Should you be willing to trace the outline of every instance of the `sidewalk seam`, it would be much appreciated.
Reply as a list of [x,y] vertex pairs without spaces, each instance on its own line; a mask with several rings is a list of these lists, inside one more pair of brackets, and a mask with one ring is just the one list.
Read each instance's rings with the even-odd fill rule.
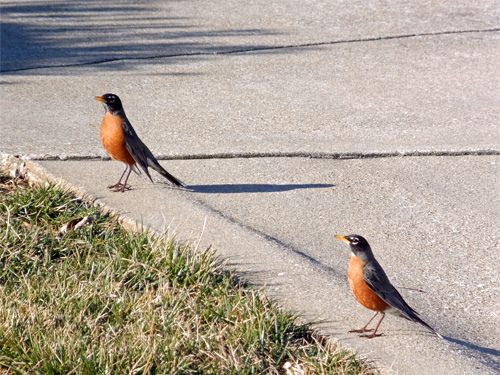
[[[280,152],[255,152],[202,154],[192,155],[166,155],[158,154],[154,156],[159,160],[192,160],[215,159],[258,158],[299,158],[322,159],[334,159],[338,160],[353,159],[369,159],[382,158],[405,157],[439,157],[476,156],[491,156],[500,155],[500,150],[494,150],[486,149],[484,150],[444,151],[437,150],[433,151],[402,151],[380,152]],[[96,155],[40,155],[32,154],[30,155],[12,154],[16,157],[22,157],[36,161],[107,161],[112,159],[108,156]],[[0,152],[0,154],[9,154]]]
[[111,58],[98,61],[68,64],[52,65],[3,70],[0,70],[0,73],[11,73],[36,70],[77,67],[97,65],[115,62],[126,61],[133,61],[195,56],[227,55],[243,53],[275,50],[282,49],[305,48],[341,44],[361,43],[379,41],[422,37],[474,33],[484,33],[499,32],[500,28],[492,28],[490,29],[480,29],[462,30],[431,32],[415,33],[364,38],[319,42],[286,45],[266,46],[260,46],[232,49],[225,51],[201,52],[191,52],[172,54],[145,56],[125,58]]
[[250,225],[246,224],[227,214],[213,207],[208,203],[200,199],[195,198],[193,201],[204,209],[238,227],[252,234],[262,238],[267,242],[278,246],[286,251],[290,251],[303,260],[307,262],[310,266],[322,271],[341,278],[341,276],[338,271],[331,267],[319,261],[310,255],[302,251],[290,244],[286,243],[278,238],[262,231]]

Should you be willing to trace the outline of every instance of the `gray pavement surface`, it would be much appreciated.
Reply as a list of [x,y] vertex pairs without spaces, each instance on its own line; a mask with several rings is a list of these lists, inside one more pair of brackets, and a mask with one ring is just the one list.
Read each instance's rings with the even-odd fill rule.
[[[196,244],[202,250],[212,244],[229,265],[286,307],[300,313],[305,319],[322,320],[317,328],[345,347],[352,348],[376,363],[383,373],[424,374],[492,374],[500,372],[500,30],[500,7],[497,2],[347,1],[239,1],[213,2],[197,1],[126,1],[111,3],[88,1],[6,1],[1,3],[0,152],[25,156],[37,160],[32,173],[63,181],[128,219]],[[362,326],[372,314],[354,301],[346,280],[350,250],[333,235],[352,233],[364,235],[393,283],[421,316],[447,338],[441,341],[417,325],[389,315],[381,326],[384,336],[370,341],[345,332]],[[187,192],[131,176],[133,190],[120,195],[105,188],[119,178],[123,165],[107,160],[98,133],[104,109],[92,97],[109,92],[118,94],[135,129],[168,170],[190,186]]]

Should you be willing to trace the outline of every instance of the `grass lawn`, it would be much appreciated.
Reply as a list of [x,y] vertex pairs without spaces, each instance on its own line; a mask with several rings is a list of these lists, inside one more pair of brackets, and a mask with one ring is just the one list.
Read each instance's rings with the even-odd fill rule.
[[[300,324],[294,315],[280,309],[260,292],[244,286],[228,271],[222,268],[211,250],[195,253],[191,247],[180,245],[147,232],[132,232],[124,230],[115,218],[104,214],[96,207],[55,186],[30,187],[23,179],[12,179],[4,172],[0,172],[0,373],[33,374],[369,374],[371,370],[351,353],[338,350],[313,332],[308,324]],[[68,223],[73,224],[88,216],[88,224],[61,232],[61,228]]]

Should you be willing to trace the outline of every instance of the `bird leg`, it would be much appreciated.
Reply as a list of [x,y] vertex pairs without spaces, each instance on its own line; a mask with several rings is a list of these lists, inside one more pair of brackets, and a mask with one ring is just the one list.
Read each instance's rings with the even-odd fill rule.
[[375,313],[375,314],[362,329],[355,330],[351,330],[347,332],[350,333],[361,333],[374,331],[371,329],[367,329],[368,326],[378,314],[378,312]]
[[[132,170],[132,166],[126,165],[126,167],[119,180],[116,184],[106,187],[114,192],[119,192],[119,191],[123,192],[126,190],[130,190],[131,188],[132,187],[126,185],[127,182]],[[128,169],[128,173],[126,178],[124,184],[121,183],[121,181],[127,171]]]
[[120,187],[122,187],[121,181],[123,177],[128,169],[128,165],[126,165],[126,167],[119,180],[116,184],[112,185],[110,185],[106,188],[111,189],[115,189],[115,190]]
[[372,338],[380,336],[384,335],[383,334],[379,334],[377,335],[376,333],[382,321],[385,317],[385,313],[382,312],[383,315],[381,319],[375,329],[376,330],[371,329],[367,329],[368,326],[379,313],[380,312],[376,312],[375,314],[368,322],[363,328],[356,330],[351,330],[347,332],[350,333],[361,333],[374,331],[372,334],[368,335],[360,335],[360,337]]
[[[376,334],[377,331],[380,325],[385,317],[385,313],[384,312],[380,312],[382,313],[382,317],[376,327],[373,333],[368,335],[360,335],[360,337],[370,338],[379,337],[384,335],[383,333],[379,334]],[[378,313],[378,311],[375,315],[368,323],[368,325]],[[366,327],[367,326],[363,327],[366,328]]]
[[370,338],[379,337],[384,335],[383,333],[377,334],[376,333],[380,325],[385,317],[385,313],[382,312],[382,317],[376,327],[373,333],[369,335],[360,335],[360,337]]

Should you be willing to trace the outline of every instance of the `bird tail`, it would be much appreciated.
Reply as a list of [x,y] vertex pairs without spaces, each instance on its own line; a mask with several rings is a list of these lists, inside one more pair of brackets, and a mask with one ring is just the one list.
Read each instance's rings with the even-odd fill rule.
[[403,311],[395,308],[392,308],[385,311],[406,319],[411,321],[416,322],[422,325],[428,329],[437,336],[442,339],[444,338],[433,328],[419,317],[417,312],[410,307],[408,305],[408,310]]
[[442,339],[443,339],[442,335],[441,335],[433,328],[421,319],[419,318],[415,319],[415,321],[416,321],[427,328],[431,331],[437,336]]
[[132,164],[134,165],[130,165],[131,170],[135,173],[140,176],[141,175],[141,171],[140,170],[137,166],[137,164]]
[[155,163],[155,164],[150,166],[154,169],[173,184],[180,187],[186,187],[186,184],[181,181],[172,175],[163,168],[159,163]]

